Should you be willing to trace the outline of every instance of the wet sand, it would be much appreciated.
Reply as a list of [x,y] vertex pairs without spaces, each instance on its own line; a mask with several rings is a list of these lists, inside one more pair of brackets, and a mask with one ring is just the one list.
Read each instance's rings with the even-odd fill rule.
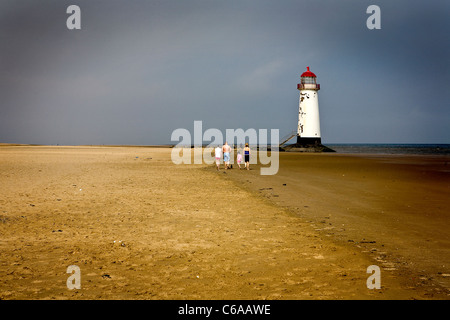
[[[446,164],[448,159],[434,158],[424,163],[422,158],[349,156],[330,154],[280,154],[280,170],[276,176],[261,176],[256,165],[249,171],[235,169],[217,172],[212,165],[173,165],[170,156],[171,149],[135,147],[87,147],[1,146],[0,151],[0,182],[3,190],[0,199],[0,299],[448,299],[449,254],[448,225],[449,174]],[[375,264],[381,268],[381,289],[367,289],[367,267]],[[81,289],[68,290],[66,283],[69,276],[66,272],[69,265],[77,265],[81,271]]]
[[280,169],[275,176],[259,176],[259,166],[251,166],[252,170],[243,175],[241,170],[230,170],[226,173],[240,184],[268,199],[274,204],[292,212],[308,222],[319,232],[340,244],[347,243],[370,255],[375,264],[387,271],[393,271],[406,284],[406,288],[416,290],[420,287],[426,288],[441,287],[435,290],[449,293],[450,283],[450,156],[414,155],[336,154],[324,153],[320,154],[280,153]]

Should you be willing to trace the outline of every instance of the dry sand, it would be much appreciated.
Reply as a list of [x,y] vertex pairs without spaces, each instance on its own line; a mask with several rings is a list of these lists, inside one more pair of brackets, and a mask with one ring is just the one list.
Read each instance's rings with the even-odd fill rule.
[[[256,165],[250,171],[234,169],[216,172],[213,165],[173,165],[169,148],[110,147],[1,146],[0,151],[0,182],[2,189],[0,200],[0,299],[449,299],[449,183],[448,158],[349,156],[345,155],[281,153],[280,172],[274,176],[261,176]],[[67,267],[75,264],[81,269],[81,289],[69,290],[66,285]],[[376,264],[381,268],[381,289],[367,289],[367,267]]]

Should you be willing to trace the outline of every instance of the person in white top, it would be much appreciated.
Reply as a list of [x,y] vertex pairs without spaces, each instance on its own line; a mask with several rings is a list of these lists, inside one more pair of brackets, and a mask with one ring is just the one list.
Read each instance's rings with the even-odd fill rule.
[[215,149],[215,157],[217,168],[218,171],[220,168],[220,164],[222,148],[221,149],[218,145]]

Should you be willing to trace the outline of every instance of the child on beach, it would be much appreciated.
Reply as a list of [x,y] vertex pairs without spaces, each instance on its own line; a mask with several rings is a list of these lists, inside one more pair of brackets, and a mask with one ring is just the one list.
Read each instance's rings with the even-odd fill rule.
[[240,165],[242,161],[242,155],[238,150],[237,158],[237,162],[239,169],[241,169]]

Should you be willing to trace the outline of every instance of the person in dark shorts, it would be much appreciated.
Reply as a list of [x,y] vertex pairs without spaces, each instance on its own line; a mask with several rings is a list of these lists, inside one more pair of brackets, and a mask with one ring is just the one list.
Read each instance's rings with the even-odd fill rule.
[[246,167],[248,171],[249,169],[249,163],[250,153],[250,149],[248,143],[245,144],[244,153],[244,157],[245,167]]

